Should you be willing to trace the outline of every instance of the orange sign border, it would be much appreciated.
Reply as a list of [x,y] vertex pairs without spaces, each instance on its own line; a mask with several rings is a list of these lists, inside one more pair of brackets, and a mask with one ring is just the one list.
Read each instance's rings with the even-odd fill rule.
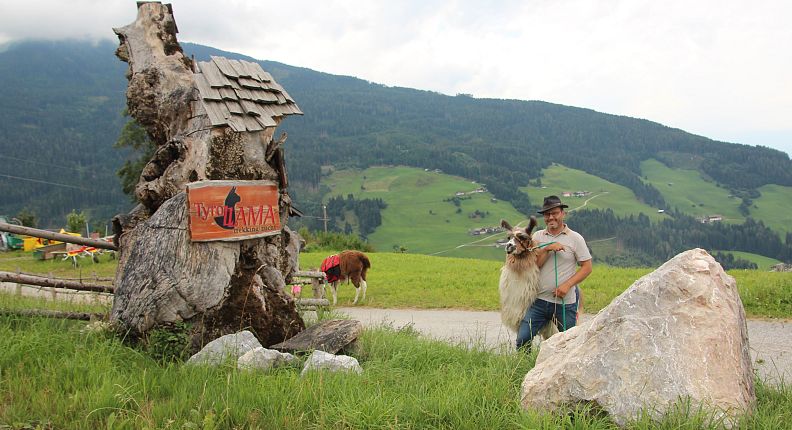
[[[187,183],[187,205],[190,237],[192,242],[225,241],[238,241],[276,235],[282,232],[279,210],[280,193],[276,182],[265,180],[212,180]],[[246,219],[245,214],[245,207],[250,208],[252,217],[258,216],[262,226],[270,225],[264,232],[255,227],[234,228],[218,226],[216,217],[230,216],[233,211],[235,222],[237,215],[241,213],[242,219]],[[237,210],[235,202],[230,210],[225,204],[233,186],[237,199],[243,198],[241,210]],[[271,223],[265,223],[269,218],[273,219]],[[215,189],[222,189],[219,195]],[[246,207],[244,203],[253,204]],[[250,195],[255,192],[255,197]],[[256,213],[254,208],[259,208]]]

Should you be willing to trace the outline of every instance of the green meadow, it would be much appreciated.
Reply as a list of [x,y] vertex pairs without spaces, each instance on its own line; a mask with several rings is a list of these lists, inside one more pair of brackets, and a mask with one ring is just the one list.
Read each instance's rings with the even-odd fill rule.
[[740,199],[730,195],[729,190],[719,187],[711,181],[706,181],[697,170],[673,169],[656,160],[652,159],[641,162],[641,171],[644,176],[644,181],[652,185],[659,190],[668,204],[670,209],[676,208],[681,211],[696,217],[711,215],[720,215],[724,217],[724,221],[738,223],[745,221],[738,209],[741,203]]
[[713,250],[712,253],[719,252],[730,254],[732,254],[735,258],[742,259],[755,263],[757,266],[759,271],[768,271],[773,266],[781,262],[779,260],[751,253],[738,251],[723,251]]
[[[409,253],[430,254],[456,257],[501,259],[503,252],[493,247],[495,237],[471,236],[468,231],[475,228],[498,226],[501,219],[506,219],[513,224],[523,221],[525,217],[514,209],[509,202],[495,201],[490,193],[473,193],[480,185],[458,177],[407,167],[373,167],[362,171],[356,170],[337,171],[322,181],[331,189],[329,196],[346,196],[352,193],[357,199],[380,198],[389,205],[382,213],[382,225],[367,238],[377,251],[389,251],[403,246]],[[467,193],[461,198],[459,208],[449,201],[457,192]],[[483,217],[470,218],[475,211],[482,213]],[[496,237],[505,237],[502,233]]]
[[780,231],[783,236],[787,233],[792,233],[792,210],[789,205],[792,204],[792,187],[776,185],[766,185],[758,189],[762,196],[753,201],[753,205],[749,209],[751,213],[754,217],[763,221],[765,225],[776,231]]
[[[548,168],[542,171],[542,187],[528,186],[520,189],[527,194],[534,205],[541,205],[544,197],[548,195],[554,195],[563,196],[564,192],[588,191],[589,195],[582,197],[562,197],[563,202],[569,205],[569,213],[581,209],[597,209],[604,210],[610,208],[618,216],[637,215],[642,212],[655,222],[667,218],[668,216],[657,212],[659,208],[654,208],[638,201],[633,192],[627,188],[582,171],[557,164],[553,164]],[[570,224],[574,216],[570,216]]]

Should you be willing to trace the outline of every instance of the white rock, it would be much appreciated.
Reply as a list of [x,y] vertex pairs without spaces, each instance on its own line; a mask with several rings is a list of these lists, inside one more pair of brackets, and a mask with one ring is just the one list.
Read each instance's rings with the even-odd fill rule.
[[641,278],[587,323],[554,336],[544,343],[534,368],[525,377],[522,388],[522,407],[540,410],[561,411],[578,403],[592,403],[609,413],[617,424],[624,425],[645,410],[655,419],[660,419],[679,399],[690,399],[693,405],[702,405],[724,421],[727,426],[734,423],[733,417],[752,410],[755,404],[754,377],[749,352],[747,328],[744,310],[733,278],[703,249],[695,249],[681,253],[653,272]]
[[335,355],[319,350],[314,350],[314,351],[307,361],[301,373],[303,375],[310,371],[315,370],[341,371],[352,372],[362,374],[362,369],[358,362],[355,358],[343,355]]
[[209,343],[200,351],[191,357],[186,364],[191,365],[216,365],[221,364],[224,360],[232,358],[236,361],[241,356],[249,351],[262,346],[253,334],[246,330],[238,333],[226,335],[214,340]]
[[278,351],[260,347],[258,347],[247,352],[238,359],[238,368],[253,370],[251,369],[266,370],[293,362],[297,358],[290,353],[282,353]]

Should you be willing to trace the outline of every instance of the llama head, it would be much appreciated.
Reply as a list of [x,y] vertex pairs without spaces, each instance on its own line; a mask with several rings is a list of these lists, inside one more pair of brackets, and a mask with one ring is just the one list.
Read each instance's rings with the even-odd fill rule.
[[512,255],[519,255],[530,250],[533,246],[532,233],[537,224],[536,218],[532,215],[530,218],[528,227],[524,228],[517,227],[513,227],[505,220],[501,220],[501,225],[507,232],[509,240],[505,246],[506,253]]

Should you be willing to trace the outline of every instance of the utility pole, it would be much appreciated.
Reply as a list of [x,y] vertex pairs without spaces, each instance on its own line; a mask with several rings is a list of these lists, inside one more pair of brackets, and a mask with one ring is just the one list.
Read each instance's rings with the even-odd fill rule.
[[327,233],[327,222],[328,220],[326,212],[326,205],[323,205],[323,219],[322,217],[324,224],[324,232]]

